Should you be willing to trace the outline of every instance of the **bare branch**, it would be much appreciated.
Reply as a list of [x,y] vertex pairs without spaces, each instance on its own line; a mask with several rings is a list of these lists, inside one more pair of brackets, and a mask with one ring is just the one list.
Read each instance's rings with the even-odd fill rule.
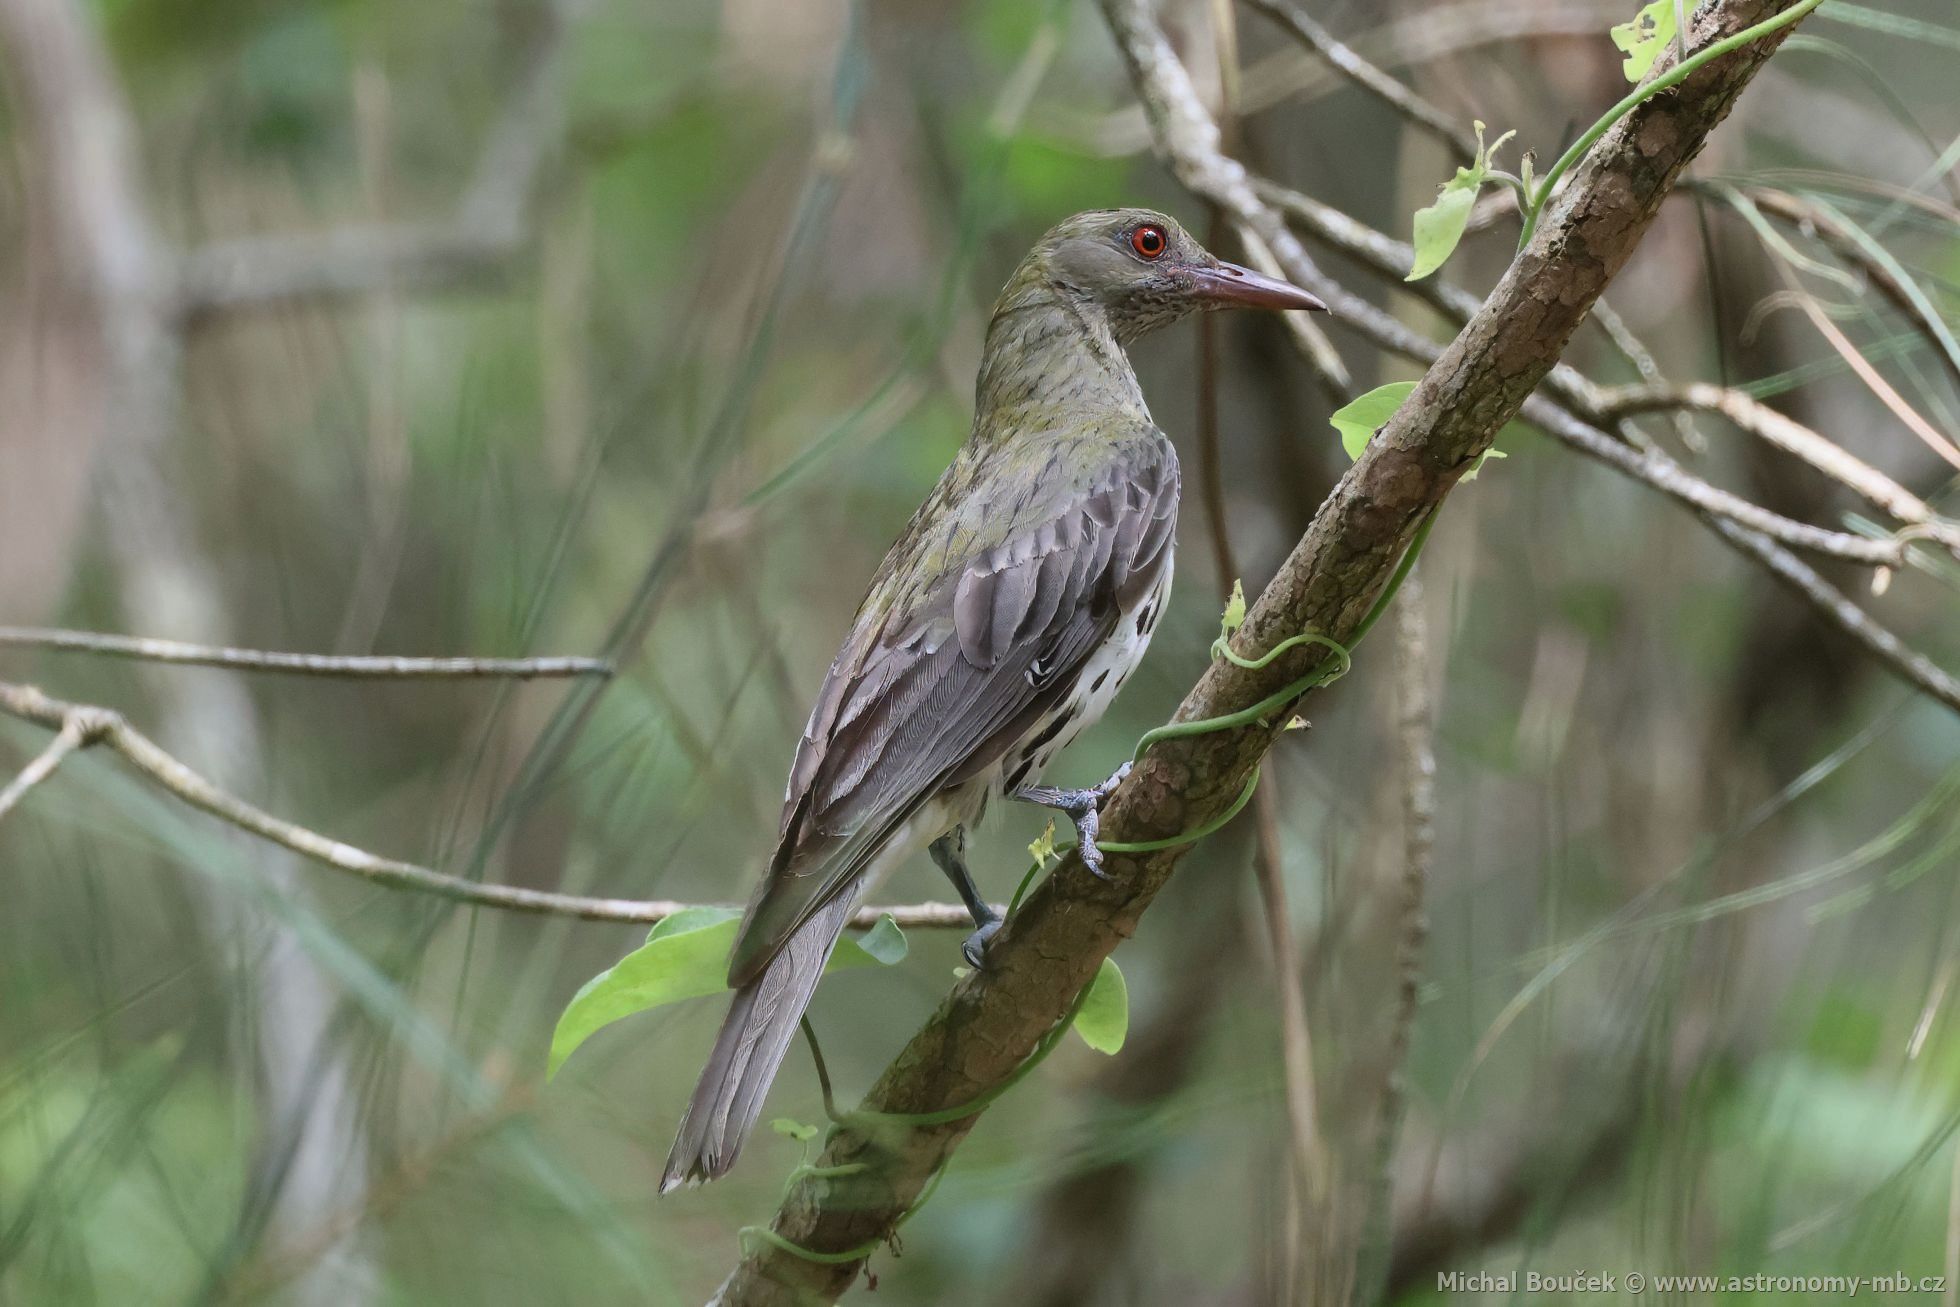
[[1870,616],[1797,557],[1760,535],[1725,519],[1710,519],[1710,526],[1742,552],[1756,559],[1777,579],[1811,603],[1814,608],[1904,680],[1960,713],[1960,682]]
[[169,640],[47,628],[0,627],[0,647],[38,648],[128,658],[160,663],[328,677],[423,679],[464,678],[553,678],[614,675],[613,665],[605,659],[576,656],[521,658],[339,656],[197,645]]
[[[1323,27],[1294,0],[1251,0],[1252,5],[1285,27],[1306,46],[1409,122],[1442,142],[1456,162],[1467,165],[1477,156],[1478,141],[1458,120],[1405,83],[1380,69]],[[1413,260],[1403,247],[1322,205],[1254,178],[1265,200],[1302,212],[1316,207],[1340,220],[1326,226],[1357,244],[1349,252],[1376,262],[1384,253],[1392,255],[1393,267],[1406,270]],[[1603,297],[1594,305],[1593,316],[1617,351],[1633,365],[1640,377],[1651,385],[1665,382],[1652,353]],[[1460,321],[1476,310],[1476,300],[1432,277],[1413,285],[1417,293],[1446,312],[1454,312]],[[1700,449],[1701,441],[1686,413],[1673,414],[1678,435],[1690,449]],[[1502,190],[1491,196],[1490,216],[1517,209],[1513,192]],[[1379,271],[1391,272],[1389,264],[1377,261]]]
[[1928,528],[1924,535],[1960,550],[1960,523],[1938,517],[1926,501],[1824,436],[1741,391],[1699,382],[1682,386],[1630,386],[1611,389],[1600,395],[1602,411],[1613,416],[1673,408],[1697,409],[1722,415],[1738,428],[1796,456],[1853,491],[1901,523]]
[[[0,681],[0,712],[58,731],[57,742],[72,740],[57,754],[53,745],[35,765],[46,764],[42,774],[7,787],[0,813],[74,748],[100,743],[121,756],[140,773],[182,801],[247,832],[324,865],[387,888],[413,891],[473,905],[526,913],[565,916],[589,920],[652,924],[694,905],[680,902],[593,898],[513,886],[489,885],[402,861],[380,857],[279,818],[223,790],[146,737],[113,710],[56,700],[29,686]],[[919,928],[967,928],[972,917],[961,904],[927,903],[894,907],[861,908],[852,924],[869,926],[888,913],[900,926]]]
[[0,792],[0,820],[4,818],[32,789],[52,775],[66,757],[87,742],[88,734],[79,719],[72,718],[65,721],[49,745]]
[[1543,400],[1525,405],[1524,415],[1565,444],[1693,508],[1742,525],[1766,537],[1795,548],[1872,567],[1901,568],[1905,563],[1906,542],[1900,539],[1874,539],[1818,527],[1786,518],[1691,474],[1674,459],[1656,449],[1636,450],[1582,422],[1556,420],[1552,404]]
[[[1330,1167],[1319,1124],[1318,1092],[1301,955],[1288,903],[1276,777],[1262,775],[1253,799],[1256,830],[1253,864],[1269,947],[1270,975],[1276,1002],[1289,1141],[1287,1217],[1283,1233],[1283,1284],[1301,1284],[1301,1251],[1308,1234],[1307,1216],[1328,1201]],[[1232,539],[1223,478],[1216,383],[1216,326],[1208,317],[1200,323],[1198,432],[1200,438],[1199,483],[1216,564],[1219,599],[1222,603],[1240,581],[1241,571]],[[1277,272],[1272,255],[1255,240],[1246,242],[1251,262],[1262,271]],[[1311,366],[1313,358],[1309,344],[1295,333],[1294,347]],[[1287,313],[1288,320],[1306,316]]]
[[[1815,612],[1856,642],[1908,684],[1960,713],[1960,682],[1870,616],[1798,558],[1771,539],[1727,517],[1696,504],[1695,511],[1725,541],[1811,604]],[[1536,396],[1524,406],[1523,416],[1556,437],[1582,447],[1608,439],[1569,413]],[[1670,465],[1672,461],[1651,451],[1637,455],[1633,457]]]
[[[1666,385],[1667,381],[1650,349],[1637,336],[1619,313],[1603,298],[1595,304],[1592,316],[1614,347],[1634,368],[1643,381],[1650,385]],[[1670,414],[1678,437],[1686,449],[1698,454],[1705,451],[1706,443],[1687,410],[1677,410]]]
[[1294,0],[1250,0],[1251,6],[1270,17],[1342,75],[1367,90],[1415,126],[1443,143],[1459,163],[1469,163],[1477,151],[1475,138],[1454,118],[1366,59],[1315,20]]
[[1301,1217],[1299,1233],[1307,1232],[1307,1218],[1318,1214],[1330,1196],[1330,1165],[1320,1126],[1319,1098],[1301,952],[1294,935],[1285,878],[1275,777],[1262,776],[1255,798],[1256,844],[1253,864],[1269,936],[1273,990],[1277,1002],[1290,1157],[1290,1173]]
[[[1514,0],[1465,0],[1461,3],[1426,7],[1354,37],[1345,44],[1377,65],[1415,65],[1442,59],[1482,46],[1557,36],[1596,37],[1605,27],[1625,17],[1624,0],[1559,0],[1520,7]],[[1340,89],[1349,79],[1323,61],[1288,48],[1254,63],[1245,69],[1240,109],[1248,117],[1284,103],[1310,101]],[[1110,155],[1130,155],[1152,147],[1151,134],[1140,107],[1128,106],[1088,120],[1056,123],[1052,128],[1089,151]]]

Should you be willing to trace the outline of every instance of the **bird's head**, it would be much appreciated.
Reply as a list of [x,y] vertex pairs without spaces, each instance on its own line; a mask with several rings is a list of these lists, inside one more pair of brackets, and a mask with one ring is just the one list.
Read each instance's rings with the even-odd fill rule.
[[1214,257],[1169,216],[1149,209],[1131,208],[1084,212],[1059,223],[1036,245],[1011,282],[1003,308],[1020,293],[1031,296],[1047,290],[1101,311],[1117,339],[1125,343],[1194,311],[1237,307],[1320,310],[1327,308],[1318,298],[1288,283]]

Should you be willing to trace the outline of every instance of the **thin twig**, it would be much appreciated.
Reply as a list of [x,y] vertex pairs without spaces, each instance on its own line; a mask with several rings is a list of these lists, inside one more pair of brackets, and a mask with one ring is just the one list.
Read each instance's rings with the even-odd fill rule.
[[1318,1091],[1306,997],[1303,986],[1304,964],[1293,932],[1280,840],[1278,795],[1272,766],[1261,777],[1254,804],[1257,838],[1254,863],[1262,909],[1268,925],[1275,994],[1278,1000],[1282,1063],[1292,1165],[1305,1215],[1317,1214],[1329,1196],[1329,1165],[1319,1123]]
[[[1311,315],[1304,312],[1291,311],[1279,314],[1302,359],[1306,362],[1324,394],[1337,406],[1347,402],[1354,390],[1352,376],[1341,357]],[[1244,245],[1247,262],[1258,271],[1271,276],[1284,276],[1284,271],[1279,262],[1256,233],[1240,225],[1237,230]]]
[[1459,120],[1416,93],[1411,88],[1374,65],[1316,21],[1294,0],[1250,0],[1252,7],[1267,15],[1349,80],[1361,86],[1414,125],[1443,143],[1459,163],[1469,163],[1478,151],[1475,137],[1464,129]]
[[[1657,449],[1635,451],[1598,428],[1612,421],[1599,405],[1602,388],[1566,364],[1558,364],[1543,384],[1567,410],[1584,413],[1583,421],[1563,421],[1545,429],[1568,446],[1621,470],[1689,506],[1733,519],[1792,547],[1869,566],[1902,566],[1902,541],[1880,541],[1795,521],[1706,482]],[[1247,171],[1229,159],[1204,157],[1211,148],[1199,124],[1179,112],[1163,112],[1162,127],[1173,160],[1190,151],[1179,171],[1189,186],[1211,198],[1249,194],[1246,210],[1280,222],[1279,213],[1263,208],[1267,198],[1284,198],[1284,215],[1382,273],[1408,267],[1409,247],[1310,198],[1261,180],[1247,185]],[[1291,266],[1280,258],[1280,269],[1332,305],[1342,322],[1388,351],[1422,364],[1436,363],[1440,346],[1356,295],[1331,285],[1310,261]],[[1455,319],[1466,319],[1477,303],[1460,290],[1438,286],[1426,294],[1438,311]],[[1181,102],[1177,78],[1167,70],[1163,94],[1173,111]],[[1524,407],[1529,420],[1557,407],[1541,395]],[[1249,231],[1263,220],[1246,217],[1240,231]],[[1202,112],[1195,100],[1190,100],[1190,112]]]
[[1693,383],[1683,386],[1628,386],[1609,389],[1599,397],[1604,411],[1615,416],[1674,408],[1697,409],[1722,415],[1740,429],[1794,455],[1856,493],[1903,524],[1928,527],[1927,536],[1960,550],[1960,524],[1938,517],[1928,503],[1897,482],[1822,435],[1743,392],[1706,383]]
[[[1428,7],[1354,36],[1345,44],[1377,65],[1411,66],[1444,59],[1481,46],[1560,36],[1594,38],[1625,15],[1624,0],[1588,0],[1520,6],[1513,0],[1465,0],[1461,3]],[[1347,78],[1324,61],[1289,48],[1255,61],[1245,68],[1241,109],[1248,118],[1284,103],[1297,105],[1333,93],[1347,83]],[[1051,129],[1087,150],[1110,156],[1135,154],[1151,147],[1151,136],[1143,112],[1135,105],[1092,117],[1051,123]]]
[[95,654],[171,664],[348,678],[552,678],[613,675],[614,667],[605,659],[577,656],[522,658],[340,656],[198,645],[169,640],[49,628],[0,627],[0,647],[23,647]]
[[[1286,891],[1275,768],[1268,768],[1258,781],[1254,802],[1256,833],[1253,864],[1270,951],[1270,976],[1278,1012],[1289,1144],[1288,1211],[1281,1244],[1285,1262],[1280,1281],[1288,1286],[1301,1285],[1301,1255],[1310,1217],[1319,1212],[1328,1192],[1326,1151],[1320,1134],[1318,1099],[1303,968]],[[1200,447],[1199,474],[1201,497],[1213,548],[1217,586],[1221,603],[1243,575],[1231,538],[1222,464],[1217,388],[1216,326],[1209,316],[1200,324],[1197,423]],[[1277,273],[1275,259],[1255,237],[1245,240],[1249,262],[1263,272]],[[1301,357],[1313,366],[1315,359],[1310,343],[1296,332],[1293,341]],[[1214,206],[1211,239],[1215,247],[1223,217]]]
[[[1594,305],[1592,316],[1614,347],[1633,367],[1642,380],[1649,385],[1663,386],[1668,383],[1654,355],[1632,330],[1621,315],[1603,298]],[[1697,455],[1706,451],[1706,442],[1686,410],[1676,410],[1669,415],[1684,447]]]
[[44,751],[30,762],[0,793],[0,820],[36,786],[46,780],[69,754],[84,746],[87,741],[87,732],[79,719],[72,718],[65,722]]
[[1960,713],[1960,681],[1881,625],[1796,556],[1760,535],[1731,521],[1711,515],[1704,515],[1711,527],[1742,552],[1757,560],[1775,577],[1810,602],[1816,610],[1904,680]]
[[[1766,537],[1795,548],[1872,567],[1899,568],[1905,565],[1906,542],[1900,538],[1874,539],[1814,526],[1787,518],[1693,475],[1670,457],[1656,449],[1638,451],[1585,423],[1559,423],[1550,433],[1570,447],[1612,467],[1693,508],[1741,524]],[[1536,423],[1543,409],[1528,403],[1524,415]]]
[[[113,710],[57,700],[30,686],[0,681],[0,712],[80,739],[63,751],[98,743],[118,753],[140,773],[182,801],[243,830],[327,866],[387,888],[408,890],[475,905],[519,912],[641,924],[657,923],[695,904],[662,900],[647,901],[586,897],[514,886],[486,884],[367,852],[275,816],[222,789],[147,738]],[[853,925],[869,927],[887,913],[903,928],[970,928],[971,917],[963,905],[952,903],[923,903],[891,907],[865,907],[854,916]],[[7,791],[12,803],[16,786],[25,791],[18,781]]]

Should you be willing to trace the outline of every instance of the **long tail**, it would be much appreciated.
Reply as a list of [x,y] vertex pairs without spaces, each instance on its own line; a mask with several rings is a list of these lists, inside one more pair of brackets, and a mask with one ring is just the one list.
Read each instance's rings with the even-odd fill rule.
[[717,1178],[729,1171],[753,1126],[830,955],[855,906],[856,893],[840,893],[796,930],[761,974],[738,989],[679,1128],[666,1165],[661,1191]]

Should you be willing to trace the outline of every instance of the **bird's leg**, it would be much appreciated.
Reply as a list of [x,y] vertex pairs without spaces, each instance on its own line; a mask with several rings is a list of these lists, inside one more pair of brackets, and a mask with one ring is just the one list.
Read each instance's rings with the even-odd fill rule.
[[1010,797],[1061,811],[1071,819],[1075,827],[1081,859],[1085,867],[1099,879],[1109,879],[1102,870],[1103,858],[1098,844],[1100,808],[1130,773],[1133,763],[1126,761],[1100,785],[1084,789],[1063,789],[1045,786],[1027,786],[1013,792]]
[[979,892],[964,861],[964,827],[960,826],[930,844],[929,852],[934,862],[952,883],[975,923],[977,929],[962,943],[962,954],[976,970],[984,967],[984,947],[1001,926],[1001,918]]

